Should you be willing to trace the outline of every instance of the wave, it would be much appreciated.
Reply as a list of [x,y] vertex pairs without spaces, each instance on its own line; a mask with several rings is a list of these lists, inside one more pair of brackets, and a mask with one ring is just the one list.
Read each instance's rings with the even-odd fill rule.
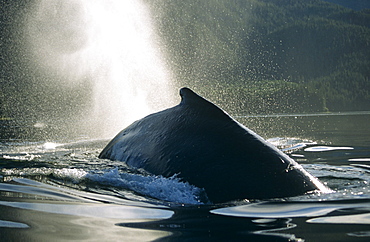
[[114,189],[132,191],[145,196],[168,202],[194,205],[207,203],[208,201],[205,191],[186,182],[182,182],[176,175],[169,178],[167,178],[160,176],[148,175],[132,174],[124,172],[119,172],[118,168],[105,171],[86,171],[82,169],[72,168],[49,168],[44,167],[40,168],[6,169],[1,170],[5,176],[30,177],[48,177],[57,180],[62,180],[64,185],[66,185],[70,182],[76,185],[85,185],[89,186],[98,185],[102,189],[106,188],[107,186]]
[[203,204],[206,199],[205,191],[186,182],[183,182],[175,175],[169,178],[166,178],[162,176],[154,176],[150,175],[146,176],[135,174],[123,173],[119,173],[118,168],[99,174],[88,173],[85,177],[90,180],[101,184],[113,186],[117,188],[123,188],[132,190],[138,193],[142,194],[165,201],[188,204]]
[[[62,143],[43,142],[31,143],[27,142],[10,147],[2,146],[3,152],[0,158],[2,165],[0,176],[4,181],[9,181],[15,178],[28,178],[44,182],[54,182],[61,186],[74,188],[78,190],[85,190],[93,191],[98,194],[107,194],[136,201],[152,202],[156,203],[191,204],[195,205],[208,204],[208,200],[204,189],[196,187],[179,179],[175,176],[168,178],[153,175],[140,170],[132,169],[123,162],[98,159],[97,157],[106,140],[84,140],[76,142]],[[336,193],[320,196],[320,199],[333,199],[368,198],[369,168],[369,147],[323,145],[307,139],[284,137],[285,138],[276,137],[268,140],[303,165],[305,169],[332,188]],[[298,197],[302,200],[311,199],[313,197]]]

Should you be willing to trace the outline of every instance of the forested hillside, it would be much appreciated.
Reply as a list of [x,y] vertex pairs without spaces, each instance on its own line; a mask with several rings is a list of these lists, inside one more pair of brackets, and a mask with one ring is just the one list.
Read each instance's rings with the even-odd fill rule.
[[157,14],[158,23],[170,64],[179,81],[179,85],[188,85],[207,95],[233,112],[247,111],[252,113],[275,112],[308,112],[325,111],[370,110],[370,10],[355,11],[335,4],[317,0],[241,0],[237,1],[213,0],[174,0],[158,2],[153,7],[153,12]]
[[[176,83],[173,88],[188,86],[221,106],[232,114],[295,112],[306,112],[370,110],[370,8],[357,11],[327,1],[313,0],[167,0],[143,0],[149,5],[160,42],[161,52],[165,53],[167,63],[172,71]],[[25,46],[24,23],[23,15],[29,11],[34,0],[13,1],[5,0],[1,2],[0,29],[0,85],[0,117],[22,116],[26,113],[32,115],[55,110],[54,104],[61,103],[67,112],[73,111],[77,113],[91,102],[88,90],[93,88],[84,82],[78,87],[60,86],[56,88],[47,81],[40,85],[40,79],[54,78],[39,73],[38,69],[30,65],[32,58]],[[332,0],[338,4],[341,0]]]
[[356,10],[361,10],[366,8],[370,8],[370,1],[366,0],[323,0],[325,1],[333,3]]

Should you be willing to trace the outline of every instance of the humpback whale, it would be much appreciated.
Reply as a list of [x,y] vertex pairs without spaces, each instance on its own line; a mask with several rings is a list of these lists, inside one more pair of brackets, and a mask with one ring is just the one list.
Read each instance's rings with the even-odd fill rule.
[[149,115],[133,123],[116,135],[100,153],[99,158],[122,161],[132,168],[143,169],[151,174],[166,177],[171,177],[175,175],[183,181],[205,190],[209,200],[214,203],[221,203],[235,200],[248,199],[263,199],[289,197],[315,191],[326,192],[331,191],[295,161],[252,131],[235,120],[216,105],[200,96],[188,88],[180,89],[181,102],[177,106]]

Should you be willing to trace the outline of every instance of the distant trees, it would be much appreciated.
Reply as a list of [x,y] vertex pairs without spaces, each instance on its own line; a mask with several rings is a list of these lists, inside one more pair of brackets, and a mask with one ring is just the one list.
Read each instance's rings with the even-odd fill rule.
[[223,0],[183,1],[179,0],[163,1],[155,4],[161,13],[157,20],[166,47],[167,53],[173,64],[173,68],[179,80],[179,85],[187,85],[208,93],[214,93],[220,105],[229,105],[225,102],[230,102],[234,105],[231,109],[237,112],[245,110],[252,112],[306,112],[352,110],[370,110],[369,80],[370,72],[370,10],[355,11],[326,2],[317,0],[251,0],[227,1]]

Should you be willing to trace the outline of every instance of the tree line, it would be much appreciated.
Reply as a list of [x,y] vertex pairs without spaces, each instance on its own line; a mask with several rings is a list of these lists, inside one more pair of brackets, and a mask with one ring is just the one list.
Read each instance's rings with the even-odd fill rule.
[[310,112],[356,110],[370,110],[370,104],[370,45],[370,9],[356,11],[323,1],[315,0],[241,0],[237,1],[213,0],[197,0],[185,1],[175,0],[158,2],[152,7],[153,13],[157,13],[156,17],[161,36],[164,40],[167,56],[180,85],[188,85],[207,95],[214,96],[221,106],[226,105],[238,112],[245,108],[251,112]]

